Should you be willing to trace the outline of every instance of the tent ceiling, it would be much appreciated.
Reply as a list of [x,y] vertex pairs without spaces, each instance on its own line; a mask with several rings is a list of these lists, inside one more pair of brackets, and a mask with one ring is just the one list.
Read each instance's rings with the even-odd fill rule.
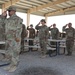
[[1,6],[0,7],[4,9],[12,5],[16,7],[18,12],[31,13],[32,14],[44,16],[51,16],[56,15],[69,14],[74,14],[75,12],[75,0],[0,0],[0,4]]

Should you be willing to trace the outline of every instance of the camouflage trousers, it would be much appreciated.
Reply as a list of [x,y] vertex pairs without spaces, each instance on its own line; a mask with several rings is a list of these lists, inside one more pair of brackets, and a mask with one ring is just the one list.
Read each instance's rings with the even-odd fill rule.
[[66,39],[66,47],[68,54],[71,53],[72,53],[74,45],[74,39],[73,38],[71,39]]
[[47,41],[45,39],[41,39],[39,40],[40,42],[41,51],[43,55],[46,55],[47,51]]
[[6,56],[9,56],[10,62],[12,65],[17,65],[19,61],[19,57],[20,47],[20,42],[16,42],[13,38],[12,40],[7,40],[6,43],[6,48],[5,46],[6,50]]
[[21,38],[21,50],[23,53],[24,49],[24,38]]

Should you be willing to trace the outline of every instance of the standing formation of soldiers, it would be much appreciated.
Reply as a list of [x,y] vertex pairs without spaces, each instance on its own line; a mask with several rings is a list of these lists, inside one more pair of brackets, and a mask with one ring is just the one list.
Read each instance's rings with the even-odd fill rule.
[[[16,8],[12,6],[11,6],[7,9],[8,10],[4,12],[2,14],[0,17],[0,41],[2,41],[6,40],[5,48],[6,50],[6,55],[5,53],[6,58],[10,60],[10,65],[9,65],[3,69],[10,71],[8,72],[12,72],[15,71],[19,62],[19,54],[22,49],[23,52],[24,48],[24,39],[27,35],[27,29],[28,31],[29,29],[29,37],[30,39],[34,39],[35,37],[35,31],[36,28],[37,31],[38,29],[39,39],[41,50],[42,57],[46,57],[47,49],[47,44],[49,36],[49,31],[51,31],[52,40],[53,39],[58,39],[59,35],[59,31],[57,27],[56,29],[56,24],[54,24],[49,27],[47,27],[45,19],[43,19],[35,26],[35,29],[34,29],[32,24],[31,26],[30,24],[30,29],[28,26],[26,31],[26,29],[25,25],[21,22],[23,22],[23,19],[22,19],[16,15]],[[67,32],[66,33],[66,41],[67,53],[68,51],[67,55],[69,56],[72,55],[73,48],[74,44],[75,34],[75,30],[72,26],[72,23],[70,23],[64,26],[63,27],[63,31]],[[30,46],[33,45],[33,40],[29,40],[29,44]],[[9,17],[10,18],[6,18],[7,16],[7,12],[8,11]],[[32,48],[29,48],[29,50],[32,50]],[[53,27],[53,28],[50,27],[54,26]],[[68,28],[65,27],[69,26],[68,27]],[[41,27],[40,25],[41,23]]]

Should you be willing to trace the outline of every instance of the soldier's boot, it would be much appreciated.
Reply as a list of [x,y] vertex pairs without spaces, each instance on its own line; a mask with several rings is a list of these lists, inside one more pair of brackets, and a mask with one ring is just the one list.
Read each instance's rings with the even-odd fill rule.
[[40,58],[45,58],[49,56],[45,53],[43,51]]
[[4,67],[4,70],[9,70],[12,65],[11,64],[9,65]]
[[17,66],[15,65],[9,64],[11,65],[9,65],[5,67],[4,66],[4,70],[6,70],[10,72],[14,72],[17,68]]
[[8,71],[9,72],[14,72],[17,68],[17,66],[16,65],[12,65]]
[[45,58],[49,56],[48,55],[45,55],[41,56],[41,58]]
[[67,56],[71,56],[72,54],[72,52],[67,52],[69,53],[65,55]]

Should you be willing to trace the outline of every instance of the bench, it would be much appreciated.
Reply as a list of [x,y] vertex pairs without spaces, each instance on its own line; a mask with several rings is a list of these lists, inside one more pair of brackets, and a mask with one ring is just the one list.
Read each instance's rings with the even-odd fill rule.
[[[52,57],[52,56],[56,56],[57,54],[56,48],[50,47],[48,46],[47,48],[49,56]],[[30,48],[30,47],[34,48],[38,48],[39,50],[40,46],[36,45],[31,46],[27,45],[24,46]],[[55,52],[55,54],[52,54],[52,52]]]
[[4,50],[0,50],[0,53],[5,54],[7,52]]
[[65,54],[66,45],[65,42],[60,42],[59,44],[59,48],[64,48],[63,49],[64,50],[63,53],[60,53],[60,51],[61,49],[59,49],[58,54],[60,55]]

